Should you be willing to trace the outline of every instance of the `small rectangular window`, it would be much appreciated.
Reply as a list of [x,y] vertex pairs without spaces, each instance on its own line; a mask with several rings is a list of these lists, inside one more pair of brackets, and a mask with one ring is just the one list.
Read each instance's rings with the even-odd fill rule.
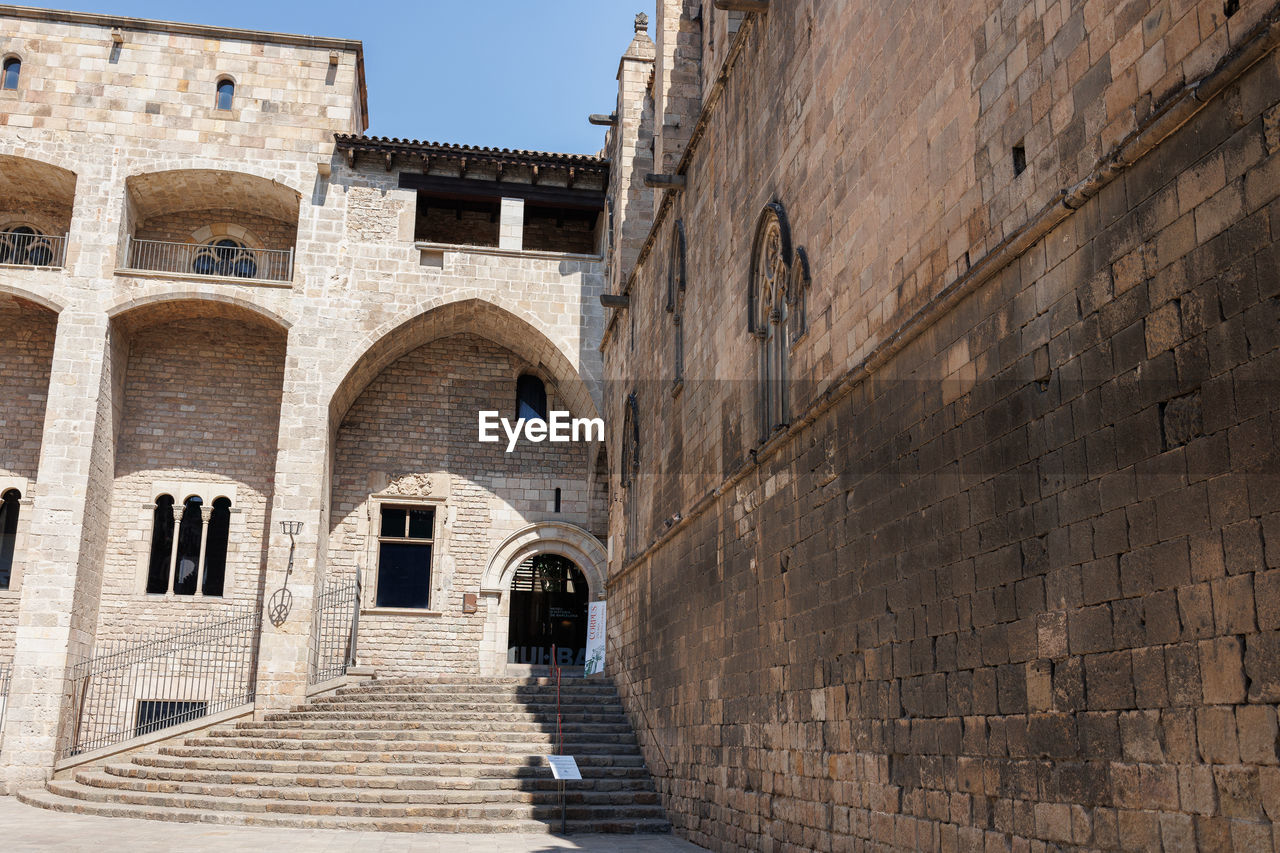
[[161,729],[180,724],[203,717],[207,712],[208,704],[204,701],[139,700],[137,704],[135,724],[135,736],[142,736]]
[[431,573],[434,533],[435,508],[425,507],[382,506],[380,510],[376,599],[376,607],[428,609],[430,604]]

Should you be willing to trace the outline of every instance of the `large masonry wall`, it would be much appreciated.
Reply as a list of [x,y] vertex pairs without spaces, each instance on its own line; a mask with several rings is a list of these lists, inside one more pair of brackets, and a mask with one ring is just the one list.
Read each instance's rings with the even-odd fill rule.
[[[802,2],[749,18],[742,52],[689,167],[689,185],[668,210],[604,343],[614,481],[626,463],[625,395],[638,394],[640,473],[611,518],[610,629],[620,651],[614,671],[678,829],[715,850],[961,849],[1018,849],[1030,842],[1101,849],[1276,849],[1280,809],[1275,704],[1280,697],[1280,515],[1274,368],[1280,355],[1279,61],[1274,51],[1044,236],[1012,253],[960,302],[932,307],[931,301],[1135,127],[1145,127],[1153,100],[1214,67],[1271,5],[1248,2],[1227,22],[1218,3],[1016,4],[950,7],[937,16]],[[756,410],[757,345],[746,330],[747,287],[754,222],[769,200],[786,205],[794,244],[806,247],[813,271],[808,333],[791,352],[793,432],[761,447]],[[689,238],[684,387],[673,394],[674,327],[664,305],[673,223],[681,218]],[[809,405],[923,309],[897,354],[874,360],[828,404]],[[627,513],[637,518],[639,560],[621,553]],[[1031,167],[1015,179],[1006,150],[1023,141]]]
[[[559,521],[586,527],[588,518],[586,445],[522,442],[508,455],[505,444],[477,444],[477,411],[493,410],[514,421],[516,377],[534,369],[516,355],[474,335],[454,335],[418,348],[386,368],[358,397],[339,431],[336,445],[328,573],[337,583],[361,570],[367,607],[375,600],[377,517],[371,518],[369,498],[409,474],[437,478],[429,494],[442,500],[436,516],[431,613],[419,615],[372,611],[361,618],[360,657],[381,672],[402,673],[478,672],[485,613],[463,613],[463,595],[481,593],[481,578],[490,555],[513,532],[533,521]],[[561,488],[560,513],[555,512],[555,488]],[[551,394],[549,408],[566,408]]]

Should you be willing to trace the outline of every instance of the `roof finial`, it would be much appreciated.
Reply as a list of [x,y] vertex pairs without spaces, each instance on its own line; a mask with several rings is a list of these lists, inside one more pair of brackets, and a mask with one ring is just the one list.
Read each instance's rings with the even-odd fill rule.
[[636,14],[634,25],[635,25],[635,33],[647,32],[649,24],[649,19],[647,14],[643,13]]

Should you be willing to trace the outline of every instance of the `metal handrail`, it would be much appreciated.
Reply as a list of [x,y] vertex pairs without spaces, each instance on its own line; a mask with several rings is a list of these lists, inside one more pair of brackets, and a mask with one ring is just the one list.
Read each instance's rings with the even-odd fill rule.
[[186,243],[140,239],[129,237],[126,249],[127,266],[123,269],[251,280],[289,282],[293,277],[293,250],[256,249],[237,245]]
[[328,584],[317,598],[313,618],[309,683],[316,684],[344,675],[355,662],[360,585],[358,579],[354,581],[335,581]]
[[0,665],[0,743],[3,743],[4,731],[4,725],[12,676],[12,665]]
[[260,634],[261,612],[256,608],[240,608],[235,611],[198,620],[138,642],[120,640],[103,644],[100,653],[71,667],[74,725],[71,737],[60,744],[59,755],[65,758],[124,742],[137,736],[253,702],[256,683],[256,652]]
[[62,268],[65,263],[67,243],[67,234],[51,235],[32,233],[25,231],[0,231],[0,266]]

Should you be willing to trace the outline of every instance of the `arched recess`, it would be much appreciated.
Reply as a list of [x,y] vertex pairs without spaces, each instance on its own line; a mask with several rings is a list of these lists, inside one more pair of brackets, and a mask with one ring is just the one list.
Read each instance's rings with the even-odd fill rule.
[[[183,298],[138,297],[110,309],[115,444],[106,551],[97,627],[98,640],[116,639],[141,629],[167,629],[188,620],[261,600],[275,470],[288,324],[275,313],[241,299],[188,294]],[[157,504],[167,494],[179,510],[172,523],[194,529],[195,587],[184,580],[182,547],[156,560]],[[184,515],[181,509],[194,498],[199,508]]]
[[553,384],[558,397],[576,417],[597,417],[598,410],[592,390],[575,367],[559,348],[538,328],[536,318],[520,316],[514,308],[502,307],[481,298],[427,304],[409,319],[389,323],[373,332],[354,350],[357,354],[346,368],[330,399],[330,427],[334,432],[362,390],[388,366],[409,352],[443,337],[459,334],[474,334],[516,354],[537,368],[544,378]]
[[[127,177],[121,239],[130,238],[117,263],[120,268],[162,272],[287,281],[292,277],[291,253],[296,243],[301,194],[289,185],[246,171],[196,168],[146,172]],[[201,266],[190,248],[207,245],[217,234],[228,240],[234,232],[253,236],[253,240],[236,240],[239,247],[253,249],[251,270],[229,270],[217,273]]]
[[[70,229],[77,181],[76,174],[71,170],[40,160],[9,154],[0,154],[0,199],[4,200],[0,212],[0,232],[9,230],[18,225],[30,227],[59,241],[64,240]],[[59,245],[57,253],[60,259],[63,253]]]
[[561,522],[543,522],[529,525],[513,533],[496,548],[487,563],[481,582],[481,593],[486,600],[484,634],[480,649],[479,669],[483,674],[502,675],[507,672],[507,656],[510,592],[517,569],[526,559],[543,554],[555,554],[571,560],[583,573],[589,588],[589,601],[603,601],[606,595],[607,553],[597,538],[581,527]]

